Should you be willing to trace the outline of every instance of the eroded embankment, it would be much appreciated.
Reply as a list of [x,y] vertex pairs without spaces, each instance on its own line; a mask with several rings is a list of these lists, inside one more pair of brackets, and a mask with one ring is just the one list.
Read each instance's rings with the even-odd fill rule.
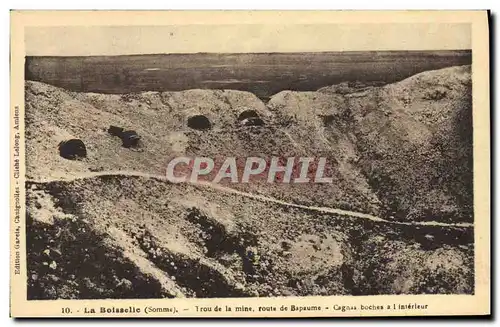
[[[457,66],[418,74],[399,82],[383,86],[336,85],[313,92],[282,91],[272,96],[266,104],[249,92],[226,90],[188,90],[176,92],[145,92],[138,94],[112,94],[76,93],[38,82],[27,81],[26,86],[26,135],[27,175],[35,180],[61,172],[68,174],[90,171],[143,171],[153,174],[163,173],[167,162],[174,156],[245,157],[298,156],[327,157],[334,186],[318,184],[291,185],[281,189],[277,184],[261,186],[256,184],[236,185],[239,191],[266,196],[307,206],[328,207],[386,217],[394,216],[397,221],[436,221],[447,223],[473,223],[472,150],[472,106],[470,66]],[[82,139],[88,150],[85,160],[68,160],[60,156],[57,149],[59,143],[70,138]],[[111,125],[135,131],[140,135],[143,146],[139,152],[122,146],[122,140],[106,132]],[[248,118],[256,119],[260,124],[248,126]],[[202,118],[204,125],[193,124],[193,118]]]
[[35,241],[28,245],[30,298],[58,298],[155,297],[190,296],[203,297],[353,294],[444,293],[471,293],[473,285],[473,229],[459,226],[416,226],[369,219],[363,219],[285,204],[200,185],[169,184],[156,178],[141,176],[125,176],[119,174],[87,177],[70,181],[28,182],[28,231]]

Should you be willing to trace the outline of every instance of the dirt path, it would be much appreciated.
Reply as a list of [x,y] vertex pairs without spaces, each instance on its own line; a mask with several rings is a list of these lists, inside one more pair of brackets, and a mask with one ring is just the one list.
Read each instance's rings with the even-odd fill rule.
[[[380,223],[393,224],[399,225],[414,226],[446,227],[451,228],[473,228],[473,223],[451,223],[451,224],[433,221],[409,222],[391,221],[372,215],[364,213],[333,208],[301,205],[280,200],[267,196],[249,193],[241,191],[231,188],[208,182],[194,182],[196,183],[187,182],[197,187],[202,187],[211,188],[222,192],[234,194],[254,199],[263,202],[278,204],[284,206],[297,208],[312,211],[343,216],[352,218],[365,219]],[[41,183],[61,181],[71,181],[102,176],[120,176],[143,177],[169,182],[166,176],[134,171],[102,171],[98,172],[79,172],[78,175],[69,176],[62,178],[51,178],[40,180],[34,180],[26,179],[27,182],[37,183]]]

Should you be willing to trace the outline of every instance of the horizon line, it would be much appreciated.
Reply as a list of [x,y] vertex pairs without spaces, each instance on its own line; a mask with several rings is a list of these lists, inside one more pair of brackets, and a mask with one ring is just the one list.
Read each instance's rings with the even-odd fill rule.
[[329,50],[323,51],[297,51],[265,52],[207,52],[207,51],[179,53],[150,53],[118,54],[78,55],[29,55],[25,54],[25,57],[64,58],[75,58],[98,57],[119,57],[142,56],[158,56],[181,55],[199,55],[203,54],[234,55],[278,54],[312,54],[345,53],[376,53],[383,52],[381,53],[400,52],[430,53],[443,52],[467,52],[472,53],[472,49],[436,49],[432,50],[347,50],[333,51]]

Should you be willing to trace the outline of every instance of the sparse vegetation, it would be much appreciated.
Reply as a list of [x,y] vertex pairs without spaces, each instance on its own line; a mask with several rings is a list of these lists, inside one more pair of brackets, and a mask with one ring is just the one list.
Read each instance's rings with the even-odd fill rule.
[[[123,95],[75,93],[37,82],[26,82],[26,96],[28,207],[28,295],[30,299],[74,298],[105,298],[321,295],[342,294],[361,295],[365,294],[474,293],[473,229],[457,227],[397,225],[325,214],[191,185],[167,183],[154,178],[119,175],[92,176],[91,171],[137,171],[154,175],[162,175],[169,158],[175,155],[243,158],[249,156],[272,157],[306,156],[327,157],[332,184],[271,184],[255,183],[226,185],[248,193],[261,194],[304,206],[322,206],[378,215],[387,220],[410,222],[429,221],[456,223],[473,221],[471,103],[470,66],[426,72],[394,84],[383,86],[346,85],[364,90],[340,94],[333,89],[322,92],[279,92],[266,105],[251,93],[226,90],[191,90],[179,92],[152,92]],[[131,128],[142,136],[143,152],[138,152],[122,147],[120,139],[105,132],[110,125]],[[58,155],[57,146],[62,140],[79,138],[86,144],[87,156],[81,160],[67,160]],[[239,126],[240,108],[251,108],[266,125]],[[195,114],[210,118],[210,128],[200,131],[191,129],[187,122]],[[446,87],[446,96],[428,94],[429,84]]]

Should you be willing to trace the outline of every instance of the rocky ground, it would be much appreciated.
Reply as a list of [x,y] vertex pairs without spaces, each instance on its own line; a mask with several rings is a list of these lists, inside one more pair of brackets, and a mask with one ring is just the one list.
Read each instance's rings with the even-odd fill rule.
[[[286,295],[474,293],[473,230],[467,223],[472,223],[472,146],[470,65],[421,73],[391,85],[342,85],[323,88],[316,92],[280,91],[265,104],[251,93],[227,90],[195,90],[117,95],[75,93],[38,82],[26,82],[26,118],[28,265],[28,296],[33,299],[281,296]],[[162,179],[168,159],[176,155],[231,156],[285,156],[296,155],[327,156],[332,162],[333,184],[267,185],[256,183],[223,185],[217,188],[202,184],[171,184]],[[143,146],[140,152],[124,148],[118,138],[109,135],[106,130],[111,125],[133,129],[141,135]],[[78,138],[85,142],[89,156],[82,160],[67,160],[58,155],[57,145],[68,138]],[[237,117],[244,110],[254,110],[264,122],[264,126],[241,126]],[[187,121],[194,115],[205,115],[213,128],[204,131],[188,128]],[[311,206],[337,208],[384,218],[379,220],[315,210]],[[269,201],[252,194],[258,194],[277,201]]]

